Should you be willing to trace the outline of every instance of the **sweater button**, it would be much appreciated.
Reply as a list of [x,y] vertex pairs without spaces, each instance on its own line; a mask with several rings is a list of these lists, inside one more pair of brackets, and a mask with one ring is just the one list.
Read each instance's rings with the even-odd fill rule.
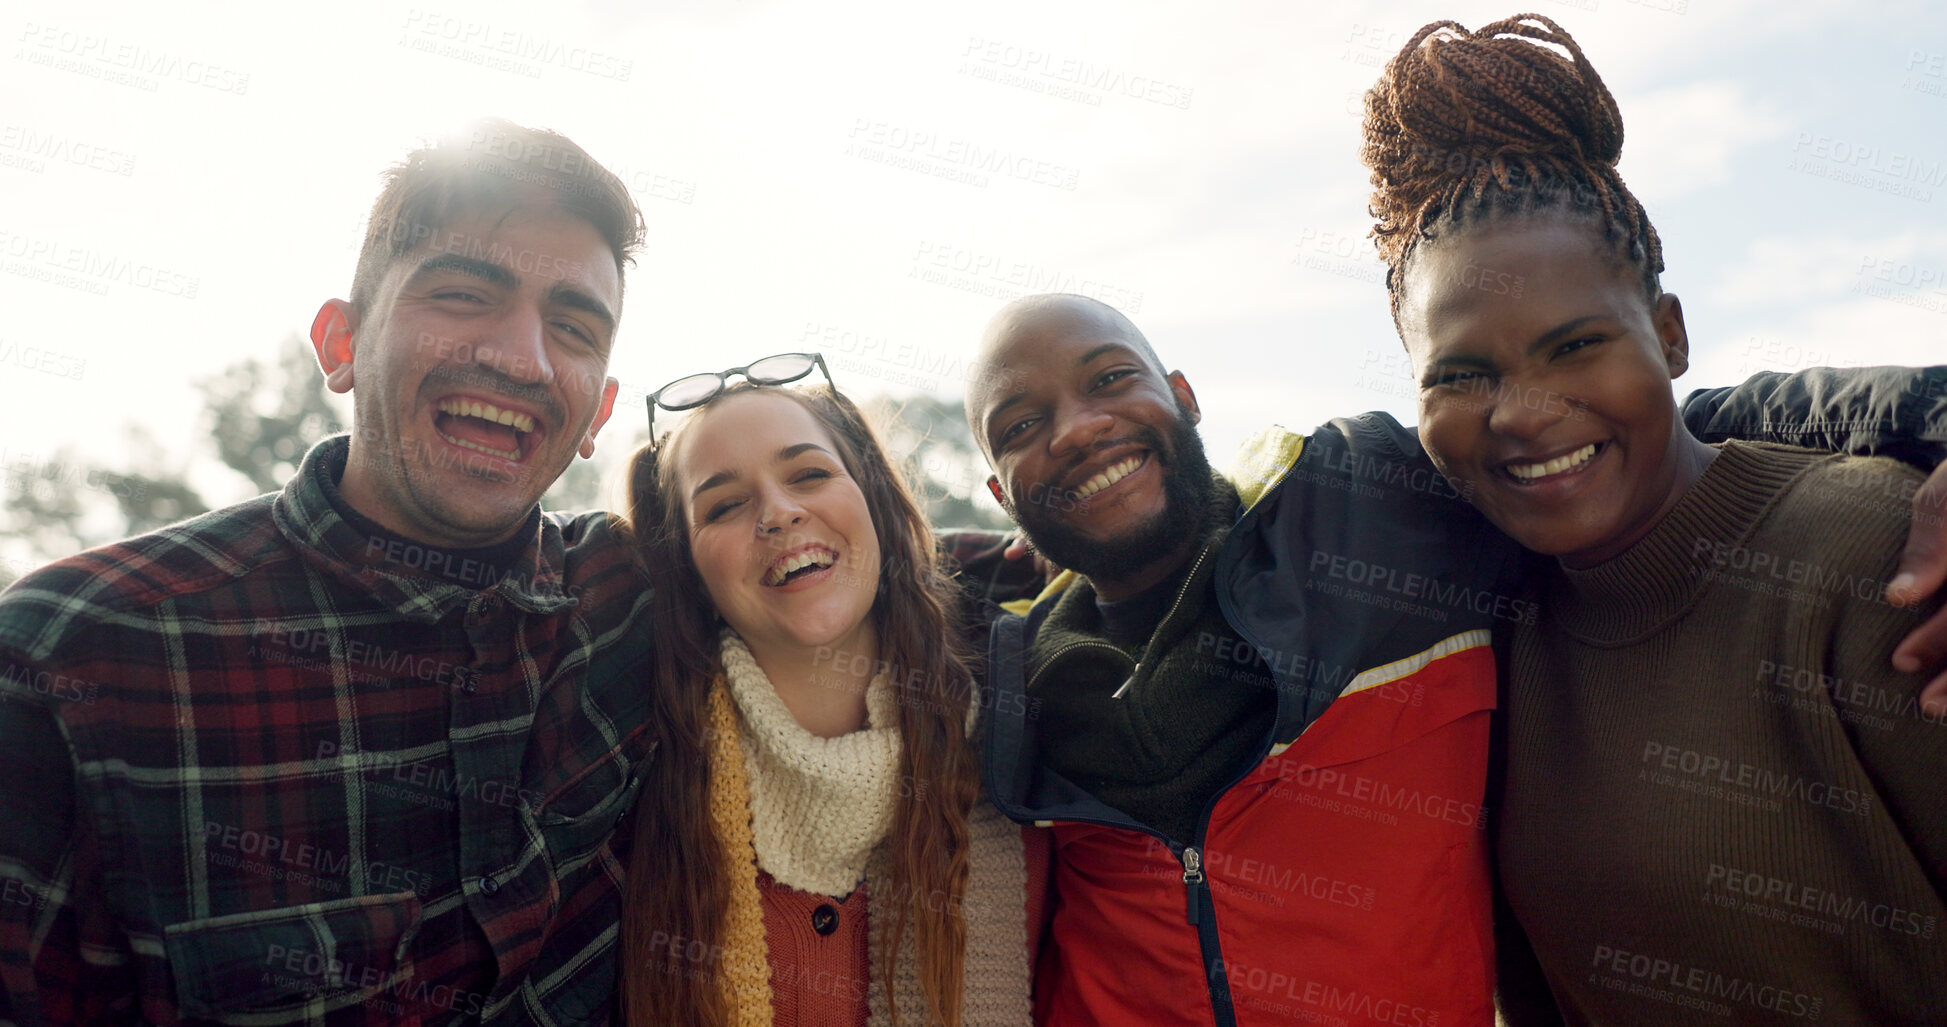
[[480,891],[488,897],[493,897],[498,893],[501,887],[500,882],[490,874],[482,874],[479,885]]
[[821,904],[811,913],[811,922],[814,930],[821,936],[828,936],[837,930],[839,923],[839,915],[837,909],[829,904]]

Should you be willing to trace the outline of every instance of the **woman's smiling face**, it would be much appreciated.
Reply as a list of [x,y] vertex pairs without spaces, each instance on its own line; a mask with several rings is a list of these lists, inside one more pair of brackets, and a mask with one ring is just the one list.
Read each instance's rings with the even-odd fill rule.
[[873,653],[870,615],[878,589],[881,552],[864,494],[846,467],[828,430],[804,405],[778,391],[759,389],[723,397],[701,410],[671,446],[670,458],[694,563],[716,609],[753,650],[824,647]]
[[1694,481],[1695,442],[1680,425],[1670,382],[1687,368],[1687,341],[1680,304],[1669,294],[1650,300],[1636,271],[1603,251],[1590,226],[1545,215],[1492,222],[1424,242],[1408,264],[1400,302],[1400,329],[1419,379],[1420,437],[1441,472],[1470,489],[1472,502],[1500,528],[1533,551],[1560,556],[1572,566],[1591,566],[1621,553],[1650,530]]

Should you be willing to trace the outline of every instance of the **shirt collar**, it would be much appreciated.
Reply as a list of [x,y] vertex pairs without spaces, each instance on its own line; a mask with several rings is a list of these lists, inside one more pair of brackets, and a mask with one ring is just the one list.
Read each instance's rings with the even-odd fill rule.
[[502,568],[482,577],[493,584],[474,589],[425,571],[429,562],[448,560],[451,551],[378,538],[357,528],[338,512],[328,496],[343,473],[349,452],[349,435],[339,435],[322,440],[307,453],[299,469],[273,503],[273,517],[279,529],[306,561],[323,573],[372,596],[408,620],[432,623],[469,604],[480,594],[491,593],[530,613],[549,616],[577,603],[563,591],[564,546],[559,528],[535,506],[521,530],[530,542]]

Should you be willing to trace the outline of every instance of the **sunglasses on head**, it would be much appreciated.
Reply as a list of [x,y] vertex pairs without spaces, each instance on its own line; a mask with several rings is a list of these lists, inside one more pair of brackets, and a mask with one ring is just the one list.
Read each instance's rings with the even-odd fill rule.
[[768,356],[743,367],[730,368],[720,372],[693,374],[670,382],[647,396],[647,406],[651,447],[655,445],[654,426],[655,411],[658,407],[671,412],[690,410],[707,404],[723,392],[731,375],[741,375],[752,384],[770,386],[787,384],[805,378],[815,369],[823,373],[828,385],[835,387],[821,353],[796,352]]

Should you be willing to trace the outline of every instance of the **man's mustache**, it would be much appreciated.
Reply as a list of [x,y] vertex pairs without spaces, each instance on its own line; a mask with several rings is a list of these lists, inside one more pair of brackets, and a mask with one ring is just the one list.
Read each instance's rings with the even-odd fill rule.
[[1167,467],[1171,464],[1170,453],[1161,433],[1152,428],[1143,427],[1125,436],[1093,444],[1067,461],[1063,467],[1042,484],[1052,492],[1056,483],[1067,479],[1077,470],[1090,461],[1100,452],[1135,443],[1151,450],[1156,456],[1162,466]]

